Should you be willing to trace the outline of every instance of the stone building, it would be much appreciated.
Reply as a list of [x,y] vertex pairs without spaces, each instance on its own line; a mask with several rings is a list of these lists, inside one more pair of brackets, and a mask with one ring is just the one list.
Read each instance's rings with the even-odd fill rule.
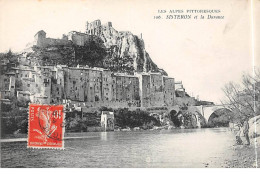
[[126,103],[127,106],[129,107],[133,106],[136,107],[140,107],[140,103],[139,86],[139,81],[138,77],[124,74],[123,74],[118,73],[114,74],[113,88],[114,88],[115,94],[114,98],[119,102]]
[[86,22],[86,33],[90,35],[99,35],[101,32],[101,21],[99,20],[95,20],[95,21],[88,23],[90,22]]
[[150,92],[151,93],[150,98],[150,102],[151,106],[165,106],[164,101],[163,84],[163,79],[161,74],[159,73],[150,73],[151,82],[149,83],[151,83]]
[[38,73],[36,81],[37,81],[37,84],[41,84],[41,85],[35,97],[39,101],[46,101],[48,104],[51,103],[59,104],[62,103],[62,100],[64,96],[64,74],[63,70],[61,66],[35,66],[34,68],[37,73]]
[[48,104],[53,103],[58,104],[56,103],[61,103],[63,98],[64,92],[64,78],[63,69],[59,66],[36,66],[32,69],[28,68],[30,67],[21,66],[17,68],[13,68],[17,82],[17,99],[20,100],[27,99],[25,100],[30,99],[31,102],[35,103],[39,103]]
[[86,33],[90,35],[95,35],[100,36],[102,32],[102,27],[112,27],[112,22],[108,22],[102,25],[100,20],[96,20],[92,22],[86,22]]
[[93,69],[88,69],[88,79],[87,79],[89,82],[88,90],[88,94],[89,98],[88,101],[95,102],[103,101],[102,100],[102,73],[103,69],[99,68],[91,68]]
[[3,99],[9,99],[13,97],[14,95],[15,97],[15,79],[14,75],[4,74],[6,75],[1,75],[0,92],[1,92],[0,98]]
[[51,91],[51,77],[50,77],[45,74],[40,74],[39,74],[37,79],[36,77],[36,83],[38,87],[38,89],[37,93],[34,94],[33,99],[34,102],[37,103],[50,104],[51,102],[51,96],[52,98]]
[[112,112],[106,111],[102,111],[101,116],[101,120],[100,118],[101,124],[101,126],[104,131],[113,131],[114,129],[114,113]]
[[167,76],[164,76],[160,73],[153,73],[149,72],[145,73],[136,73],[133,75],[122,73],[113,73],[109,70],[101,68],[77,67],[70,67],[58,65],[59,66],[34,66],[33,70],[25,66],[14,68],[13,67],[12,78],[15,83],[15,77],[18,79],[17,98],[31,99],[29,100],[34,103],[52,104],[50,103],[59,104],[65,101],[71,101],[75,106],[80,107],[84,106],[89,107],[99,107],[103,106],[110,107],[152,107],[173,106],[175,99],[175,86],[174,79]]
[[79,101],[84,101],[85,99],[86,77],[87,75],[85,69],[83,68],[77,68],[69,67],[71,68],[65,67],[64,70],[64,82],[65,98],[67,99]]
[[180,81],[179,81],[175,83],[175,89],[176,87],[175,94],[175,105],[183,106],[184,105],[188,106],[192,106],[196,104],[197,100],[196,101],[195,97],[190,97],[183,86],[182,82]]
[[174,106],[175,90],[175,85],[174,78],[171,78],[167,76],[163,76],[163,84],[164,100],[164,104],[167,106]]
[[116,84],[112,84],[113,80],[112,79],[112,72],[108,70],[103,70],[102,73],[102,92],[103,96],[102,100],[105,102],[115,100],[115,98],[113,98],[113,90],[115,89],[114,86]]
[[51,103],[60,104],[62,103],[62,99],[64,98],[64,72],[61,66],[57,66],[53,68],[51,78]]
[[147,73],[136,73],[135,76],[137,76],[139,80],[139,91],[141,103],[141,107],[150,107],[150,101],[151,93],[150,91],[151,83],[150,79],[151,81],[150,75]]
[[16,86],[17,94],[17,99],[18,101],[23,100],[32,100],[33,98],[32,96],[37,93],[40,92],[40,86],[37,80],[37,74],[35,70],[27,66],[21,66],[19,67],[13,68],[13,70],[15,73],[16,80],[17,84]]
[[73,100],[91,102],[97,102],[102,100],[102,69],[98,69],[98,68],[94,69],[83,67],[68,67],[70,68],[65,68],[65,87],[66,99],[70,99]]

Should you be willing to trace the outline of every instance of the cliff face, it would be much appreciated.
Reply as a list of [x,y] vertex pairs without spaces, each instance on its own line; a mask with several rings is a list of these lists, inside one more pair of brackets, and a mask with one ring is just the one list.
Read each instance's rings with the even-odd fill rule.
[[101,67],[109,69],[113,71],[120,72],[125,72],[129,73],[138,72],[161,72],[166,75],[168,74],[163,70],[158,68],[156,64],[152,60],[149,55],[145,50],[144,41],[139,36],[134,35],[130,32],[119,32],[111,26],[103,25],[98,26],[99,31],[98,34],[89,35],[87,41],[85,41],[84,46],[75,45],[71,40],[70,44],[64,45],[51,45],[44,47],[34,46],[27,50],[25,56],[31,60],[33,66],[36,64],[41,65],[49,65],[64,64],[70,66],[83,65],[87,65],[91,67]]
[[167,73],[160,69],[159,69],[155,63],[152,60],[149,55],[145,50],[145,45],[143,39],[137,36],[132,34],[131,32],[125,31],[118,32],[111,26],[101,26],[101,30],[99,36],[103,41],[106,48],[109,49],[109,55],[106,57],[105,62],[111,64],[116,64],[116,67],[120,67],[120,64],[124,70],[125,69],[129,68],[135,70],[133,71],[142,72],[146,72],[150,71],[155,72],[162,72],[165,74]]

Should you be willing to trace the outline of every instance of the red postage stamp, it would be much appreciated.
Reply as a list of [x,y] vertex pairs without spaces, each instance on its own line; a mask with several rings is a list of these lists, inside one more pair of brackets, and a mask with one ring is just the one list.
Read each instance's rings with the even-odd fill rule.
[[64,122],[64,114],[63,105],[48,105],[30,104],[29,109],[28,131],[28,140],[27,147],[30,148],[57,148],[64,149],[64,133],[65,129]]

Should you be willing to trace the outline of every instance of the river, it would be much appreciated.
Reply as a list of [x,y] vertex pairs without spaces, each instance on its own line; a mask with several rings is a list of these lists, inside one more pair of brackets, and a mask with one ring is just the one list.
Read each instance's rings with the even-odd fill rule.
[[26,149],[26,142],[1,142],[1,161],[2,167],[179,167],[224,167],[224,162],[232,157],[233,152],[232,148],[235,142],[234,135],[226,128],[216,128],[212,129],[186,129],[164,130],[125,132],[92,132],[84,133],[85,138],[65,139],[65,150],[41,149]]

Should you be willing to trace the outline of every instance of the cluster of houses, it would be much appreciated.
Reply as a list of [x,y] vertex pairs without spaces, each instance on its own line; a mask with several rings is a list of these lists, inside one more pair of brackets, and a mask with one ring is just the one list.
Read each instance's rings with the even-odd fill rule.
[[132,75],[121,73],[114,73],[109,70],[101,68],[90,68],[86,66],[68,67],[63,65],[51,66],[36,66],[32,67],[20,65],[21,66],[9,68],[11,69],[2,75],[1,92],[1,100],[6,102],[14,97],[19,101],[30,101],[31,103],[54,104],[70,103],[84,106],[95,107],[103,106],[112,107],[147,107],[174,106],[175,102],[175,82],[173,78],[157,73],[150,72],[146,73],[136,73]]

